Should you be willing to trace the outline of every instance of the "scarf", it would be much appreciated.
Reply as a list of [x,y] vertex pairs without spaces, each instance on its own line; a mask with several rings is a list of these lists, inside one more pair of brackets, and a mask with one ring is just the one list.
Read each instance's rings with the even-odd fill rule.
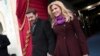
[[60,25],[65,23],[65,18],[64,17],[60,15],[61,16],[57,16],[55,19],[55,24],[56,24]]

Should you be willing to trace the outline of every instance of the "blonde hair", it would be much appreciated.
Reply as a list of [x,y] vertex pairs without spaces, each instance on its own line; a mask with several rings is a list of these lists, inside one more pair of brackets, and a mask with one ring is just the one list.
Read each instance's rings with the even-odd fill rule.
[[59,8],[60,6],[60,8],[62,11],[63,16],[64,16],[67,21],[68,22],[72,20],[73,20],[73,15],[72,11],[65,7],[65,5],[60,1],[55,1],[51,3],[48,5],[48,13],[50,16],[52,20],[53,23],[55,17],[54,16],[52,13],[51,8],[52,5],[57,5]]

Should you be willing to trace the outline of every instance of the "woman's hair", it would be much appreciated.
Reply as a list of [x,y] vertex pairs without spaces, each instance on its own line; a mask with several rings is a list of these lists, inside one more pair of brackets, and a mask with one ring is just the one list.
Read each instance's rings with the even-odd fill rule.
[[65,5],[60,1],[55,1],[51,3],[48,5],[48,12],[50,16],[52,19],[52,21],[54,21],[54,17],[55,18],[53,14],[52,15],[52,10],[51,9],[52,5],[57,5],[59,8],[60,6],[60,8],[62,11],[63,16],[68,20],[67,22],[69,22],[71,20],[73,20],[73,15],[72,11],[65,7]]

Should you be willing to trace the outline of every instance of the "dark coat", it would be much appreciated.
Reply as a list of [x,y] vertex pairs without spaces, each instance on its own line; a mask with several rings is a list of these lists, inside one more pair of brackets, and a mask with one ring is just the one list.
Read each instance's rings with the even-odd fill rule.
[[84,54],[88,54],[88,51],[87,47],[86,38],[82,31],[78,21],[76,18],[72,21],[68,22],[67,22],[63,24],[59,25],[54,25],[54,27],[53,28],[57,36],[57,42],[55,50],[55,56],[82,56]]
[[10,43],[6,35],[1,35],[0,33],[0,56],[9,56],[8,53],[7,47]]
[[35,25],[35,26],[32,27],[31,32],[32,30],[32,34],[33,38],[32,36],[33,50],[33,56],[47,56],[47,52],[51,54],[53,54],[55,48],[55,44],[56,40],[55,42],[55,37],[54,33],[52,29],[49,21],[45,21],[38,19]]

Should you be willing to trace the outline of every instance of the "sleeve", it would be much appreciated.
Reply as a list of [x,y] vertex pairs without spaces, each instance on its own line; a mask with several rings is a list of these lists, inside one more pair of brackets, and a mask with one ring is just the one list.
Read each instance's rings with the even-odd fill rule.
[[2,41],[1,48],[7,47],[10,43],[10,42],[7,37],[8,36],[4,35],[3,35],[2,39],[3,37]]
[[55,37],[57,36],[54,34],[52,27],[51,29],[51,25],[49,21],[47,21],[43,24],[45,25],[44,28],[45,33],[48,40],[48,53],[53,55],[56,43]]
[[78,39],[82,52],[83,56],[85,54],[88,54],[88,50],[86,38],[80,26],[80,24],[77,18],[78,17],[74,17],[73,21],[72,22],[73,29],[75,30],[75,33],[78,38]]

